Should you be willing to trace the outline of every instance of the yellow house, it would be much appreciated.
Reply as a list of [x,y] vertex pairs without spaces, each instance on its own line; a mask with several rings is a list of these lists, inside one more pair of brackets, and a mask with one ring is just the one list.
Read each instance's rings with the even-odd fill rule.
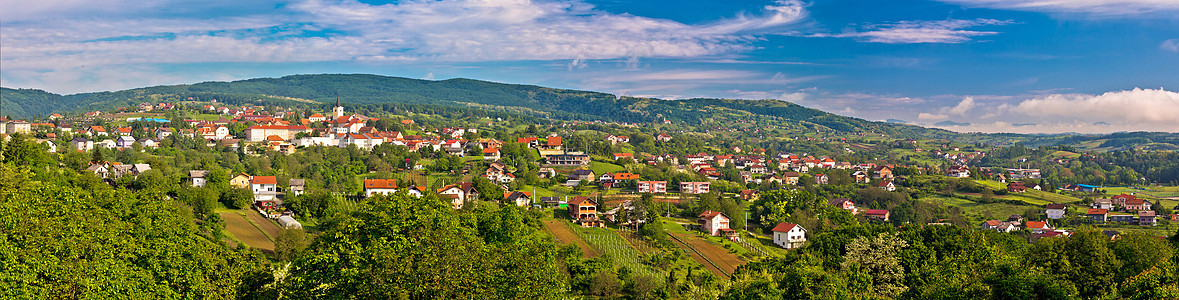
[[230,180],[229,182],[231,186],[241,188],[248,188],[250,185],[250,176],[244,173],[239,173]]

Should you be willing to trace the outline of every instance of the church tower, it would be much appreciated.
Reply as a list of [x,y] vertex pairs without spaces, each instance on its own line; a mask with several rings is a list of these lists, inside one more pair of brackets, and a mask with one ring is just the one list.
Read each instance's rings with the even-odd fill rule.
[[341,104],[339,95],[337,95],[337,102],[335,107],[333,108],[334,118],[338,118],[344,116],[344,109]]

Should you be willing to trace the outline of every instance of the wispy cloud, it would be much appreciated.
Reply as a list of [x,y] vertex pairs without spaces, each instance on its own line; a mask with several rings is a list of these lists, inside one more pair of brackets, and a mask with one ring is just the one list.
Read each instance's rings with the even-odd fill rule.
[[1064,13],[1081,14],[1093,16],[1155,16],[1174,17],[1173,12],[1179,11],[1179,2],[1171,0],[938,0],[944,2],[958,4],[969,7],[976,7],[1056,13]]
[[1090,133],[1106,133],[1120,131],[1160,131],[1179,132],[1179,122],[1175,122],[1174,116],[1179,114],[1179,93],[1160,89],[1135,89],[1131,90],[1115,91],[1099,94],[1055,94],[1035,96],[1002,104],[988,103],[996,113],[980,114],[966,113],[972,110],[964,107],[975,107],[979,106],[966,98],[956,106],[942,108],[934,112],[921,112],[918,118],[925,121],[934,121],[947,119],[960,111],[959,118],[972,125],[944,127],[951,130],[968,131],[1030,133],[1060,133],[1067,132]]
[[[375,5],[352,0],[305,0],[269,9],[210,20],[194,16],[153,17],[171,12],[173,5],[185,4],[168,2],[126,3],[126,12],[107,8],[124,6],[67,0],[49,0],[27,5],[1,0],[6,10],[0,13],[0,32],[6,41],[0,47],[6,82],[23,81],[25,86],[47,87],[59,92],[78,92],[78,83],[46,81],[50,78],[22,76],[42,72],[93,72],[100,69],[145,68],[150,65],[229,62],[266,63],[313,62],[356,62],[393,64],[411,62],[569,61],[568,70],[582,69],[589,60],[626,59],[630,68],[638,68],[640,58],[689,58],[716,57],[755,49],[756,36],[806,18],[806,5],[798,0],[777,0],[752,13],[744,13],[700,24],[687,24],[671,20],[605,12],[579,0],[530,1],[526,0],[485,1],[470,0],[412,1]],[[66,22],[43,16],[72,16]],[[143,86],[139,84],[131,86],[110,86],[106,89]]]
[[854,38],[866,42],[900,44],[929,43],[962,43],[971,41],[974,37],[995,35],[999,32],[991,31],[968,30],[968,28],[987,26],[1009,25],[1015,23],[1009,20],[981,19],[973,20],[908,21],[882,24],[873,24],[862,26],[861,30],[834,34],[826,34],[822,33],[805,35],[812,37],[825,37]]
[[1173,52],[1179,52],[1179,39],[1169,39],[1160,44],[1161,49]]

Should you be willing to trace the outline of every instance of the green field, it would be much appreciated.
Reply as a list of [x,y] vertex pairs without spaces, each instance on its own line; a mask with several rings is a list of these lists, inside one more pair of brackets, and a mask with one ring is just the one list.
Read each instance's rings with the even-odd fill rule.
[[625,169],[623,167],[615,164],[602,162],[592,161],[590,164],[590,168],[595,174],[599,175],[605,173],[612,173],[622,171]]

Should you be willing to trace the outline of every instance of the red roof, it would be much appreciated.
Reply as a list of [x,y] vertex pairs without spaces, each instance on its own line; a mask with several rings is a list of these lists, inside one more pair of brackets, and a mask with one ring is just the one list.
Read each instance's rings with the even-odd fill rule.
[[488,148],[482,150],[482,153],[487,154],[494,154],[499,152],[499,148]]
[[712,219],[718,216],[723,216],[727,219],[728,217],[723,214],[722,212],[712,211],[705,211],[699,215],[700,218],[707,219]]
[[322,115],[317,113],[318,114],[314,114],[310,116],[308,117],[310,118],[324,118],[326,117]]
[[571,205],[580,205],[584,203],[588,203],[591,205],[596,205],[596,201],[595,203],[593,199],[583,196],[576,196],[571,199],[568,204]]
[[1026,227],[1029,228],[1039,228],[1041,229],[1046,228],[1046,224],[1048,224],[1044,221],[1030,221],[1026,222]]
[[633,153],[614,153],[614,156],[617,157],[633,157]]
[[1105,209],[1089,209],[1087,212],[1087,214],[1093,215],[1098,214],[1107,214],[1108,211]]
[[517,143],[528,143],[539,140],[535,137],[530,137],[528,138],[519,138],[517,139]]
[[277,184],[277,181],[276,176],[253,176],[251,179],[251,184]]
[[378,188],[387,189],[393,189],[397,188],[396,179],[364,179],[364,185],[366,189],[374,189]]
[[882,215],[880,216],[886,215],[888,214],[888,210],[874,209],[869,209],[865,211],[866,215]]
[[271,129],[300,130],[307,130],[308,127],[300,125],[256,125],[247,129]]
[[787,232],[791,231],[794,227],[798,226],[797,224],[787,223],[784,222],[779,224],[771,230],[774,232]]
[[878,187],[886,187],[893,183],[890,181],[881,181],[878,185]]
[[547,140],[547,145],[550,146],[558,146],[562,145],[562,138],[559,136],[555,136],[553,137],[548,137]]

